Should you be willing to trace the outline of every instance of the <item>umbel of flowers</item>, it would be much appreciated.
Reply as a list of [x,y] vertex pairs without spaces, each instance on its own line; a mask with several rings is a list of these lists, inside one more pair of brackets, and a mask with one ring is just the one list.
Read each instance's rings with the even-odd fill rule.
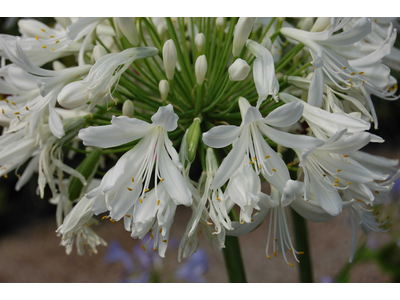
[[[357,228],[366,233],[389,230],[391,224],[378,211],[399,175],[396,167],[398,162],[363,152],[362,148],[370,143],[383,143],[382,138],[368,132],[371,126],[379,127],[371,95],[386,100],[397,100],[397,82],[390,69],[400,70],[400,51],[393,46],[397,35],[391,19],[349,18],[57,18],[51,27],[35,20],[21,19],[18,24],[21,36],[0,35],[0,91],[2,95],[0,123],[4,128],[0,140],[0,176],[15,172],[19,178],[15,189],[21,189],[34,173],[38,173],[38,192],[43,198],[45,187],[52,192],[51,202],[57,205],[57,232],[68,254],[76,247],[78,253],[97,252],[97,246],[107,244],[92,228],[100,219],[123,223],[129,236],[142,240],[143,251],[157,251],[161,258],[165,256],[178,206],[191,207],[192,215],[180,243],[178,259],[192,255],[199,245],[198,235],[203,234],[211,247],[224,248],[227,236],[240,236],[255,230],[265,219],[269,226],[265,241],[266,259],[278,255],[290,266],[301,258],[302,249],[296,249],[291,237],[289,207],[311,222],[327,222],[344,212],[350,216],[352,227],[351,262],[356,248]],[[76,170],[68,165],[74,156],[82,161]],[[270,189],[261,189],[262,182],[268,182]]]

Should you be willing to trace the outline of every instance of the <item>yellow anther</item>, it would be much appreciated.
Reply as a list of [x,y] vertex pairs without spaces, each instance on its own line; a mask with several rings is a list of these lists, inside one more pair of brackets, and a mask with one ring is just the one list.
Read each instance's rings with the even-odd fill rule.
[[52,51],[56,50],[54,49],[56,48],[52,48]]
[[300,255],[304,254],[304,252],[298,252],[299,256]]
[[152,233],[151,235],[151,239],[154,239],[154,237]]
[[134,182],[134,177],[132,177],[132,182]]
[[149,233],[151,233],[153,229],[151,228],[150,227]]
[[271,170],[275,172],[277,172],[277,170],[273,168]]
[[250,161],[249,164],[254,164],[254,162],[252,161]]
[[130,218],[132,216],[130,215],[126,215],[126,217]]
[[343,155],[344,159],[345,158],[349,157],[349,155]]
[[163,240],[163,242],[167,242],[167,240]]
[[277,253],[275,252],[274,251],[274,256],[277,257]]
[[362,81],[363,85],[365,82],[363,79]]
[[157,251],[159,249],[155,248],[154,247],[153,251]]
[[347,67],[342,67],[343,70],[347,69]]
[[146,189],[145,192],[147,192],[151,189]]
[[264,157],[266,158],[264,159],[267,159],[271,156],[268,155]]
[[25,109],[28,110],[30,109],[26,106]]
[[51,35],[50,38],[54,38],[54,35]]
[[89,227],[91,226],[87,223],[84,224]]
[[326,177],[328,175],[324,174],[323,173],[323,177]]
[[253,220],[255,219],[251,219],[251,222],[255,221]]
[[362,202],[361,199],[357,199],[358,202]]
[[242,221],[241,224],[244,224],[244,221]]
[[21,176],[20,173],[19,175],[18,173],[17,176],[20,180]]
[[352,184],[350,183],[352,182],[348,182],[348,185]]
[[15,115],[19,115],[20,113],[19,112],[15,112]]
[[253,157],[254,161],[257,161],[256,157]]
[[158,200],[157,203],[158,206],[160,204],[160,200]]
[[339,181],[340,180],[335,180],[334,183],[338,183]]
[[291,263],[288,264],[293,268],[293,264]]
[[291,251],[289,252],[292,252],[292,248],[288,249]]
[[59,43],[59,41],[58,39],[55,43],[55,44]]
[[128,190],[131,191],[132,191],[132,188],[127,187]]
[[139,199],[140,203],[143,203],[142,198]]
[[141,246],[143,250],[146,250],[144,245]]
[[7,180],[8,176],[7,174],[2,175],[5,177],[3,178],[6,178]]
[[221,199],[217,197],[216,200],[221,201]]
[[162,227],[159,232],[161,235],[162,231]]
[[3,99],[7,102],[5,103],[9,103],[10,102],[6,99]]
[[42,48],[45,49],[48,47],[45,45],[43,45]]
[[160,179],[160,182],[163,182],[164,180],[164,178]]
[[374,193],[379,194],[379,191],[375,191]]
[[110,222],[114,223],[115,221],[112,219],[110,219]]
[[338,186],[340,185],[336,183],[335,185],[334,183],[334,186]]
[[357,73],[353,72],[349,75],[355,75]]
[[270,259],[271,257],[272,256],[268,255],[267,258]]
[[277,237],[276,239],[275,237],[275,241],[278,241]]
[[35,39],[38,40],[40,38],[37,36],[35,36]]
[[338,168],[337,172],[341,172],[343,170],[339,169]]
[[315,69],[314,65],[312,68]]
[[5,114],[4,108],[3,110],[2,108],[2,113]]
[[351,77],[349,80],[350,81],[352,81]]
[[207,222],[206,222],[208,226],[209,224],[209,226],[213,225],[213,223]]
[[42,32],[45,32],[45,29],[41,29]]
[[103,216],[102,219],[103,220],[107,218],[107,216]]
[[16,105],[16,103],[14,102],[10,102],[14,105]]
[[350,87],[353,87],[353,84],[351,84]]
[[360,75],[364,74],[364,72],[359,72],[359,76]]

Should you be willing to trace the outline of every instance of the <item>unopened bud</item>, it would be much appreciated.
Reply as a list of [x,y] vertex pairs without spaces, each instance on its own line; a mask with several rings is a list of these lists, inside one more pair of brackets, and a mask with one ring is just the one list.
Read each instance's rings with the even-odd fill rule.
[[107,54],[107,53],[106,49],[102,46],[100,45],[96,45],[93,49],[92,56],[93,62],[97,62],[100,58]]
[[164,25],[160,25],[158,26],[157,27],[157,32],[161,39],[164,39],[165,32],[167,31],[167,27]]
[[189,162],[193,162],[194,159],[196,155],[198,144],[200,139],[201,133],[200,125],[201,121],[199,118],[195,118],[192,123],[188,130],[187,137],[188,154],[188,158]]
[[314,24],[310,31],[313,32],[319,32],[325,30],[326,27],[329,26],[331,22],[331,18],[329,17],[319,17]]
[[168,94],[170,90],[169,84],[167,80],[161,80],[159,84],[159,90],[160,92],[161,98],[164,102],[167,99],[168,95]]
[[300,24],[300,29],[306,31],[310,31],[313,26],[313,24],[314,18],[310,17],[307,17],[303,19],[301,25]]
[[205,76],[207,71],[207,61],[205,55],[202,55],[198,57],[195,64],[195,71],[197,83],[198,85],[202,85],[204,81]]
[[134,105],[132,101],[130,100],[126,100],[123,104],[122,111],[123,115],[131,118],[132,116],[133,118],[134,110]]
[[52,62],[52,66],[54,71],[58,71],[61,70],[66,69],[66,66],[61,62],[57,60],[55,60]]
[[200,33],[196,35],[195,40],[195,44],[199,53],[201,53],[205,44],[205,37],[203,33]]
[[85,94],[86,85],[81,81],[77,81],[69,84],[64,87],[58,95],[57,98],[58,102],[61,106],[65,108],[71,109],[84,105],[87,101],[88,103],[89,99],[86,93]]
[[172,80],[173,78],[177,60],[177,51],[174,43],[172,39],[166,41],[163,47],[163,59],[164,67],[167,79]]
[[123,35],[124,35],[133,46],[138,46],[140,41],[134,20],[132,17],[115,17],[114,20],[115,25],[118,26]]
[[229,79],[232,81],[241,81],[247,78],[251,68],[245,60],[239,58],[229,67],[228,71],[229,75]]
[[236,25],[233,40],[233,56],[235,57],[239,56],[240,53],[243,47],[251,32],[253,24],[253,18],[249,17],[241,17]]
[[224,23],[224,18],[222,17],[218,17],[216,20],[216,25],[218,30],[219,30],[223,29]]

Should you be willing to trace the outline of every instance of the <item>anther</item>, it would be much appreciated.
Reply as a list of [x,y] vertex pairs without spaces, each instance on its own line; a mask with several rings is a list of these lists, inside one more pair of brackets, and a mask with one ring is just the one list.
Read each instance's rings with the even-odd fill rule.
[[277,170],[273,168],[271,170],[275,172],[277,172]]
[[9,103],[10,102],[6,99],[3,99],[7,102],[5,103]]
[[362,202],[361,199],[357,199],[358,202]]
[[342,67],[343,70],[347,69],[347,67]]
[[130,215],[126,215],[126,217],[130,218],[132,216]]
[[342,170],[343,169],[338,169],[337,172],[341,172]]
[[352,182],[348,182],[348,185],[352,184],[350,183]]
[[45,45],[42,46],[43,50],[44,49],[48,47]]
[[374,193],[379,194],[379,191],[375,191]]
[[160,179],[160,182],[163,182],[164,180],[164,178]]
[[163,240],[163,242],[167,242],[167,240]]
[[16,103],[14,102],[10,102],[14,105],[16,105]]
[[334,186],[338,186],[340,185],[336,183],[335,185],[334,183]]
[[291,263],[288,264],[293,268],[293,264]]
[[132,177],[132,182],[134,182],[134,177]]
[[89,227],[91,226],[87,223],[84,224]]
[[9,177],[7,176],[9,175],[5,174],[2,176],[7,179]]
[[264,157],[266,158],[264,159],[267,159],[271,156],[268,155]]
[[249,164],[254,164],[254,162],[252,161],[250,161]]
[[142,198],[139,199],[140,203],[143,203]]
[[364,74],[364,72],[359,72],[359,76],[360,75]]
[[55,43],[55,44],[59,43],[59,41],[58,39]]
[[54,38],[54,35],[51,35],[50,38]]
[[5,114],[4,108],[3,110],[2,108],[2,113]]
[[221,201],[221,199],[217,197],[216,200]]
[[151,235],[151,239],[154,239],[154,237],[152,233]]
[[154,247],[153,251],[157,251],[159,249],[155,248]]
[[323,173],[323,177],[326,177],[328,175],[324,174]]
[[107,216],[103,216],[102,219],[103,220],[107,218]]
[[162,227],[159,232],[161,235],[162,231]]
[[151,189],[146,189],[145,192],[147,192]]
[[114,223],[115,221],[112,219],[110,219],[110,222]]
[[54,49],[56,48],[52,48],[52,51],[56,50]]
[[269,260],[271,258],[269,254],[267,257]]
[[19,112],[15,112],[15,115],[19,115],[20,113]]
[[278,241],[277,237],[276,239],[275,237],[275,241]]
[[28,110],[30,109],[26,106],[25,109]]
[[45,29],[41,29],[42,32],[45,32]]
[[131,191],[132,191],[132,188],[127,187],[128,190]]
[[146,250],[144,245],[141,246],[143,250]]
[[35,39],[38,40],[40,38],[37,36],[35,36]]
[[352,76],[356,74],[356,73],[353,72],[349,75],[353,75]]
[[349,157],[349,155],[343,155],[344,158]]
[[208,226],[209,224],[209,226],[213,225],[213,223],[207,222],[206,222]]
[[158,206],[160,204],[160,200],[158,200],[157,203]]
[[300,255],[304,254],[304,252],[298,252],[299,256]]
[[274,251],[274,256],[277,257],[277,253],[275,252]]

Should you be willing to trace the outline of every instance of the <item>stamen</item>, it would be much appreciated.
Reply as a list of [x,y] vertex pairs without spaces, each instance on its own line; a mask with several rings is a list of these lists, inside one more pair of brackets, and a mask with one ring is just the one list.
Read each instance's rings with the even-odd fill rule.
[[59,43],[59,41],[58,39],[55,43],[55,44]]
[[167,242],[167,240],[163,240],[163,242]]
[[275,252],[274,251],[274,256],[277,257],[277,253]]
[[45,32],[45,29],[41,29],[42,32]]
[[254,162],[252,161],[250,161],[249,164],[254,164]]
[[293,264],[291,263],[288,264],[293,268]]
[[51,35],[50,38],[54,38],[54,35]]
[[127,187],[128,190],[131,191],[132,191],[132,188]]
[[42,48],[45,49],[48,47],[45,45],[43,45]]
[[144,245],[141,246],[144,251],[146,250]]
[[343,70],[347,69],[347,67],[342,67]]
[[160,182],[163,182],[164,180],[164,178],[160,179]]
[[132,216],[130,215],[126,215],[126,217],[130,218]]
[[132,182],[134,182],[134,177],[132,177]]
[[338,169],[337,171],[338,173],[342,171],[342,169]]
[[275,172],[277,172],[277,170],[273,168],[271,170]]
[[349,75],[353,75],[352,76],[356,74],[356,73],[353,72]]
[[364,74],[364,72],[359,72],[359,76],[360,75]]
[[221,199],[217,197],[216,200],[221,201]]
[[264,157],[266,158],[264,159],[267,159],[271,156],[268,155]]
[[25,106],[26,110],[30,110],[29,109],[26,105],[26,108]]
[[114,223],[115,221],[112,219],[110,219],[110,222]]
[[344,158],[349,157],[349,155],[343,155]]
[[142,198],[139,199],[140,203],[143,203]]
[[14,105],[16,105],[16,103],[14,102],[10,102]]
[[40,38],[37,36],[35,36],[35,39],[38,40]]
[[107,218],[107,216],[103,216],[102,219],[103,220]]
[[149,188],[144,191],[147,192],[150,190],[150,189]]
[[84,224],[89,227],[91,226],[87,223]]
[[158,200],[157,203],[158,206],[160,204],[160,200]]
[[269,254],[267,257],[269,260],[271,258]]

